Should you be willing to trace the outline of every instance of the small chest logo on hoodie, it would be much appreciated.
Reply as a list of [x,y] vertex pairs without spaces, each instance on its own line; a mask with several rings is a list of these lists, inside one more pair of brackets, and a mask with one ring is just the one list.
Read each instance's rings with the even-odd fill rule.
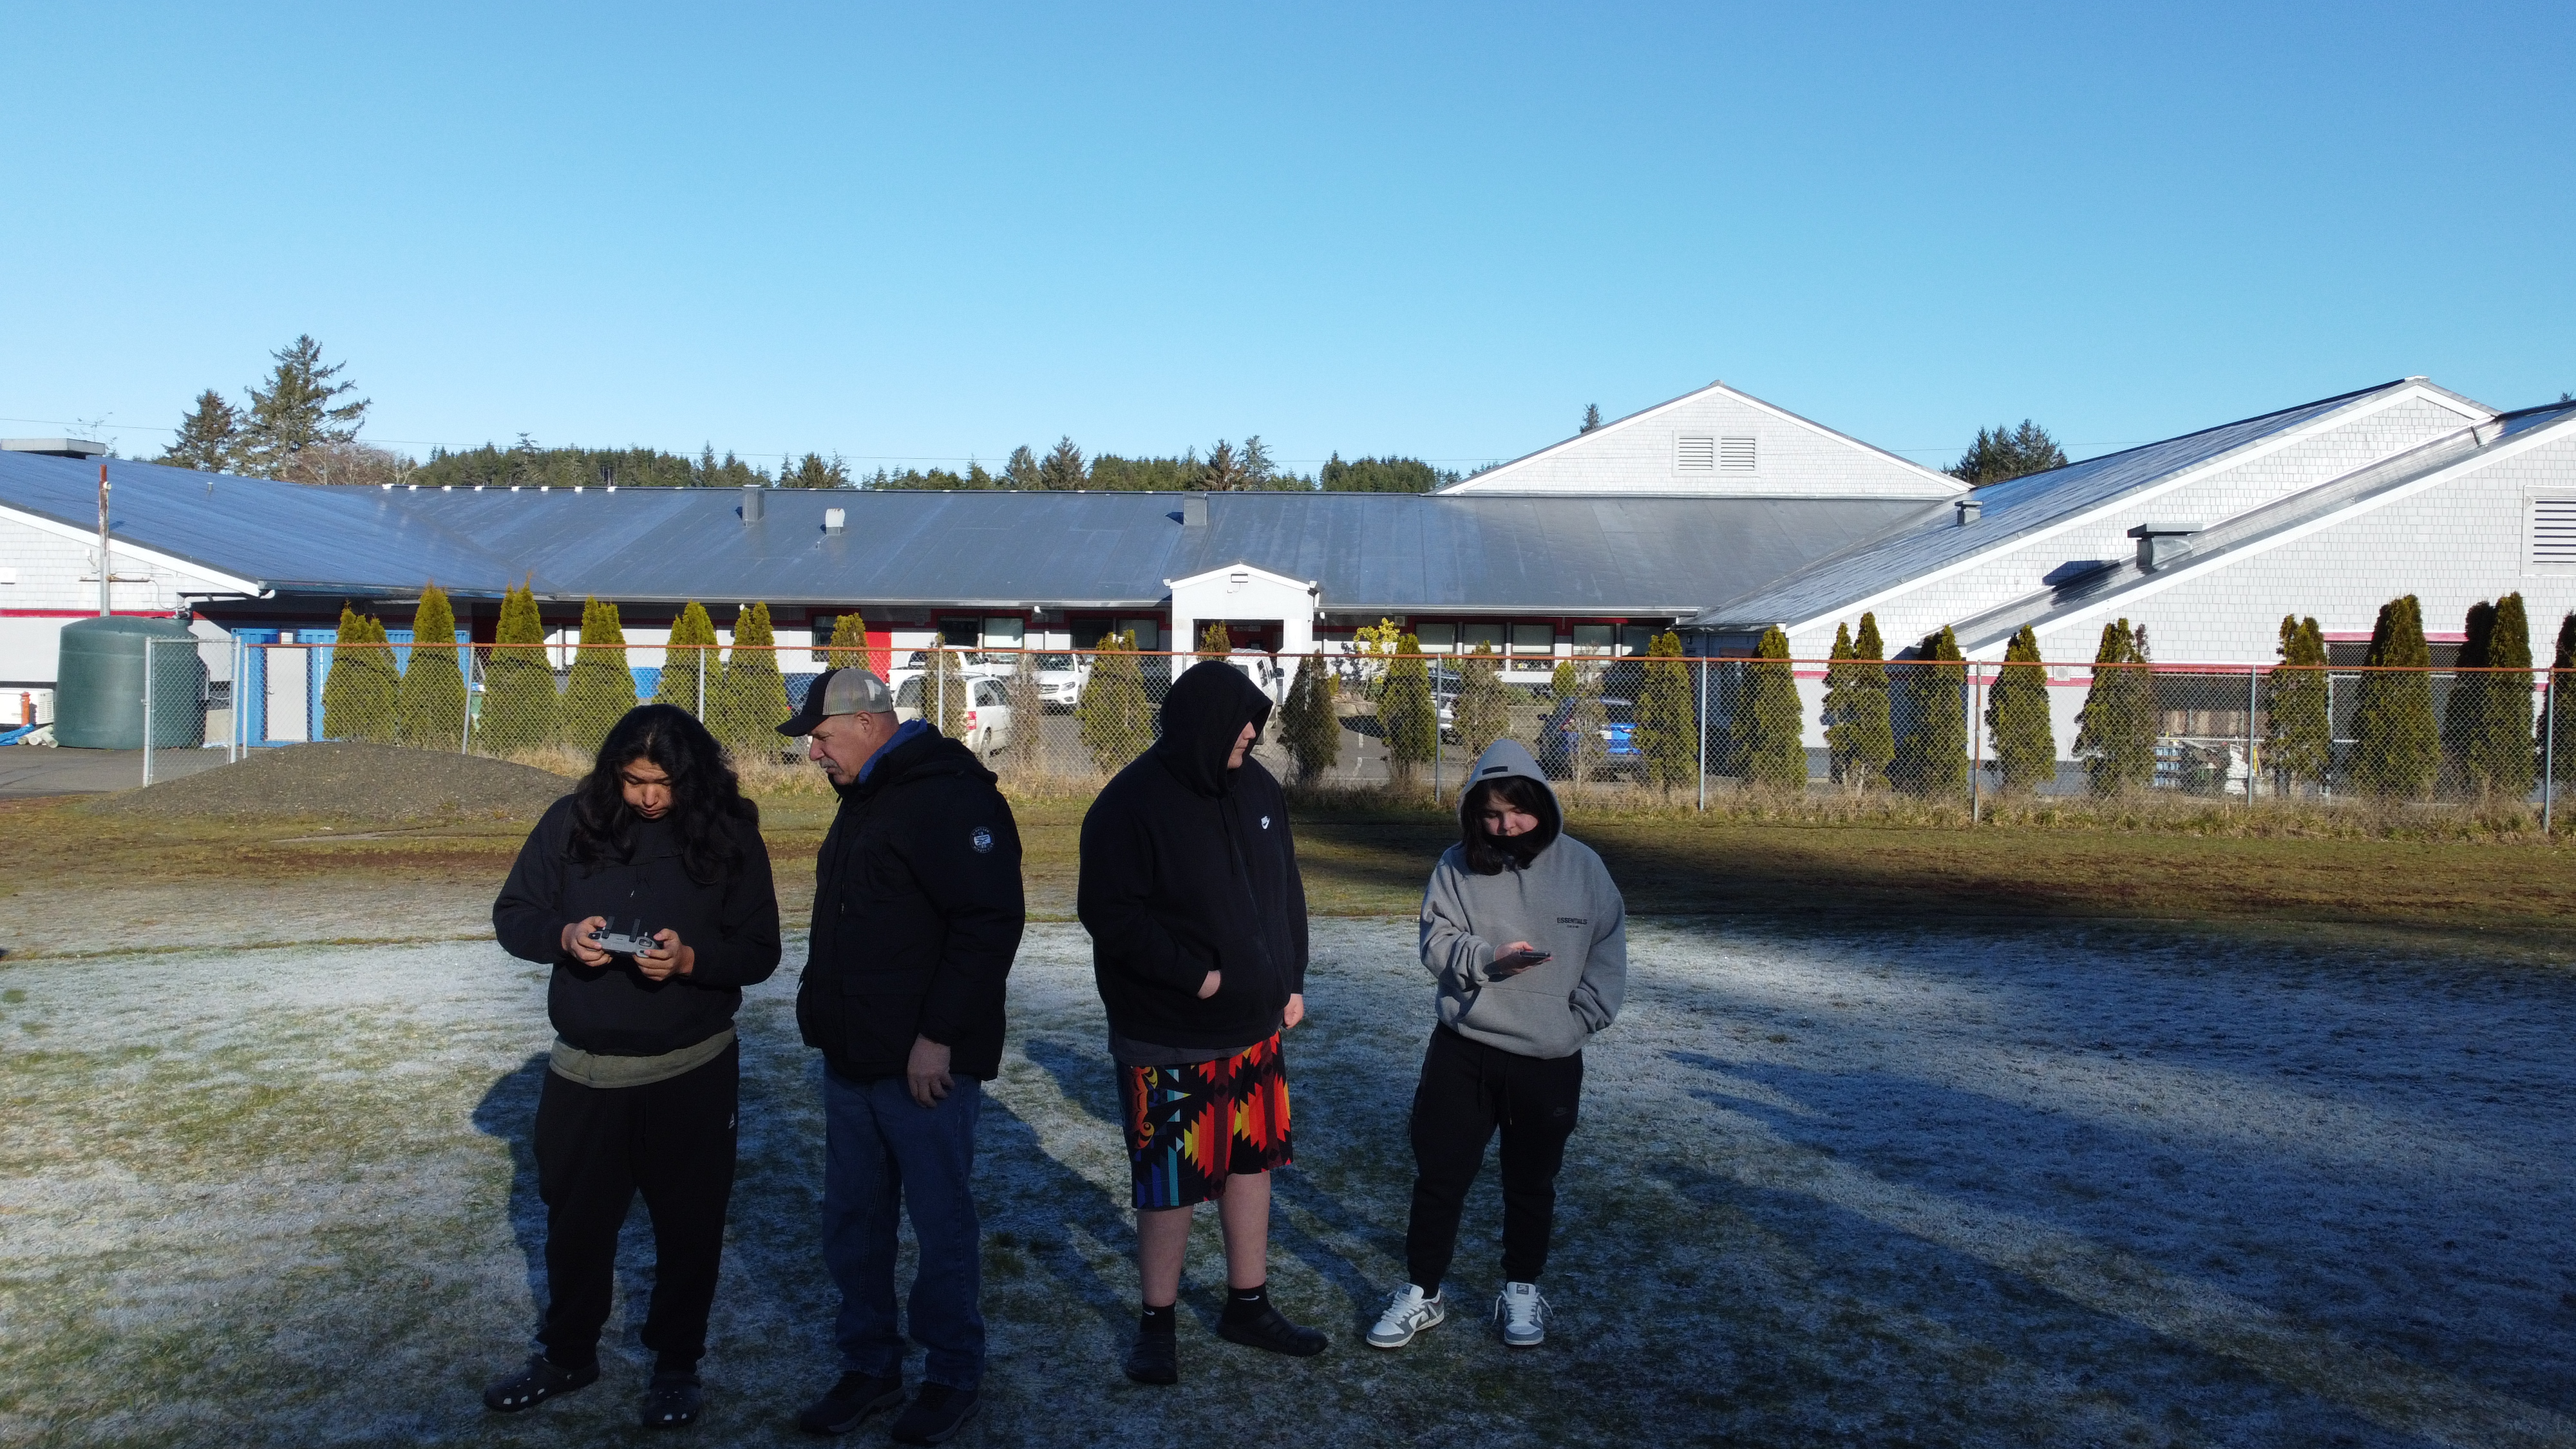
[[1588,925],[1588,918],[1560,916],[1555,919],[1557,924],[1579,926]]
[[994,839],[992,832],[987,827],[979,826],[972,830],[968,838],[970,846],[976,853],[988,853],[993,849]]
[[1271,819],[1268,815],[1260,817],[1260,827],[1265,830],[1270,829]]

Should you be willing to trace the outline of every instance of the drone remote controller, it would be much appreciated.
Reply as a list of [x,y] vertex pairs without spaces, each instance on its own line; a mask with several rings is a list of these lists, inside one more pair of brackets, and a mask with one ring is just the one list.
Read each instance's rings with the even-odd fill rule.
[[661,943],[646,929],[642,918],[634,918],[632,932],[620,934],[613,923],[591,933],[589,938],[598,949],[613,953],[640,955],[661,949]]

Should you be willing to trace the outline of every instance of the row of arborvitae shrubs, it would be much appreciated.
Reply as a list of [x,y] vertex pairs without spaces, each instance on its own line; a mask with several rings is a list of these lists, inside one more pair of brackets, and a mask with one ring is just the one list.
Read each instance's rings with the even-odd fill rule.
[[[616,604],[587,598],[574,666],[560,681],[552,665],[539,610],[530,588],[508,591],[484,673],[484,707],[471,724],[471,749],[494,756],[563,746],[588,754],[639,700]],[[453,607],[435,584],[425,587],[413,620],[413,642],[400,661],[382,621],[344,606],[323,692],[323,737],[454,751],[468,747],[467,690],[462,646],[440,647],[427,641],[456,639]],[[707,610],[691,601],[673,625],[653,700],[701,714],[720,741],[741,757],[777,752],[781,743],[773,730],[791,714],[766,603],[743,605],[736,618],[734,650],[722,651]],[[845,617],[831,642],[830,658],[856,663],[865,643],[852,632],[857,620]]]

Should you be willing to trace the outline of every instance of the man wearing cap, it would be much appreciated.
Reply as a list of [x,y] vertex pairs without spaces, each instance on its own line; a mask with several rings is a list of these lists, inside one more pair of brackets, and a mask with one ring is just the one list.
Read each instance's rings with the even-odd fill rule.
[[870,670],[840,667],[820,675],[780,734],[803,737],[841,797],[837,815],[820,849],[809,946],[796,1009],[803,1041],[823,1053],[827,1146],[823,1233],[826,1264],[842,1296],[834,1331],[843,1370],[835,1385],[796,1416],[805,1431],[836,1435],[903,1401],[904,1332],[898,1326],[894,1281],[898,1210],[909,1211],[920,1254],[904,1327],[926,1353],[921,1387],[891,1428],[898,1443],[941,1443],[975,1411],[986,1355],[980,1306],[980,1232],[969,1181],[982,1083],[997,1075],[1003,1039],[1005,984],[1024,924],[1020,842],[1010,808],[972,751],[921,719],[898,723],[888,686]]

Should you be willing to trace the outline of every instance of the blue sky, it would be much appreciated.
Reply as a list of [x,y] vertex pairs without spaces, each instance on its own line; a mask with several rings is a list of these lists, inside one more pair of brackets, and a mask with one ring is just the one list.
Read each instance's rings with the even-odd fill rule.
[[1720,379],[1875,443],[1946,464],[1981,423],[2036,417],[2081,456],[2416,372],[2502,407],[2576,390],[2575,6],[1333,6],[1292,7],[787,6],[21,7],[10,15],[11,84],[0,92],[0,170],[14,179],[0,223],[0,431],[25,435],[92,418],[129,453],[154,451],[200,388],[239,392],[296,333],[313,332],[376,402],[367,434],[415,453],[485,440],[841,453],[859,462],[986,459],[1068,434],[1089,451],[1165,452],[1259,432],[1283,460],[1394,451],[1472,467],[1564,437],[1589,401],[1615,416]]

